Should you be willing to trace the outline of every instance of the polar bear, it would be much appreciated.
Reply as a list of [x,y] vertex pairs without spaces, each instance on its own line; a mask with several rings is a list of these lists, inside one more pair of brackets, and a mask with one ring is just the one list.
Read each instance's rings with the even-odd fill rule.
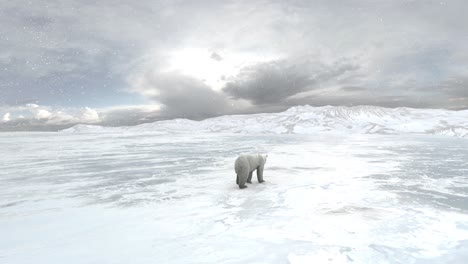
[[235,162],[236,182],[239,186],[240,189],[247,188],[246,183],[251,183],[251,180],[253,171],[257,170],[257,174],[258,182],[260,183],[264,182],[263,177],[263,171],[268,155],[261,155],[259,154],[255,155],[243,154],[237,158]]

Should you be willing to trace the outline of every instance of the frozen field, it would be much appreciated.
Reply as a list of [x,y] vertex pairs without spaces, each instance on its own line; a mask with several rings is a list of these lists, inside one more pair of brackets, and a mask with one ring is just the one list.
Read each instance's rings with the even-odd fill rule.
[[[404,136],[400,135],[248,135],[213,133],[181,134],[127,133],[0,133],[0,263],[11,264],[28,263],[468,263],[468,139],[433,135]],[[257,184],[256,177],[246,190],[238,190],[232,165],[236,156],[243,152],[266,152],[270,155],[265,168],[265,183]]]

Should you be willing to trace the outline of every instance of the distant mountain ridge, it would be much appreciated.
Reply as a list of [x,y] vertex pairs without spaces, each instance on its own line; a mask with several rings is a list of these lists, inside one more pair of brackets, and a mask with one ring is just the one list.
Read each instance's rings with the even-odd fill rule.
[[181,132],[207,132],[248,133],[299,134],[312,134],[320,132],[377,134],[406,134],[410,133],[427,134],[437,134],[461,137],[468,137],[468,110],[458,111],[435,109],[391,108],[372,106],[330,106],[316,107],[306,105],[292,107],[281,113],[268,113],[245,115],[233,115],[223,116],[197,121],[182,119],[167,120],[127,127],[105,127],[89,125],[78,125],[61,131],[63,132],[74,133],[80,132],[85,133],[114,132],[122,131],[141,132],[158,132],[162,133]]

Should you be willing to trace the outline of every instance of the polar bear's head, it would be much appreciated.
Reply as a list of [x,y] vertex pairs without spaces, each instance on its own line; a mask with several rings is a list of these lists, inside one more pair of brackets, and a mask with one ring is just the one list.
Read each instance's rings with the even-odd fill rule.
[[268,154],[265,154],[261,155],[263,160],[263,164],[265,164],[267,160],[268,156]]

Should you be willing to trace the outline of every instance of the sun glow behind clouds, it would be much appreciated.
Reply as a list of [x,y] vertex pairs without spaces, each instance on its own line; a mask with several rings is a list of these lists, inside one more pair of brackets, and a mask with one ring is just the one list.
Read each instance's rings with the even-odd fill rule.
[[225,84],[228,78],[237,75],[241,68],[258,63],[277,59],[277,56],[262,54],[258,54],[224,51],[220,52],[210,51],[206,49],[190,48],[173,51],[170,56],[168,71],[176,71],[188,76],[190,76],[201,80],[206,84],[215,90],[220,90]]
[[3,122],[7,122],[11,120],[10,117],[10,113],[9,112],[5,114],[4,115],[2,119]]

